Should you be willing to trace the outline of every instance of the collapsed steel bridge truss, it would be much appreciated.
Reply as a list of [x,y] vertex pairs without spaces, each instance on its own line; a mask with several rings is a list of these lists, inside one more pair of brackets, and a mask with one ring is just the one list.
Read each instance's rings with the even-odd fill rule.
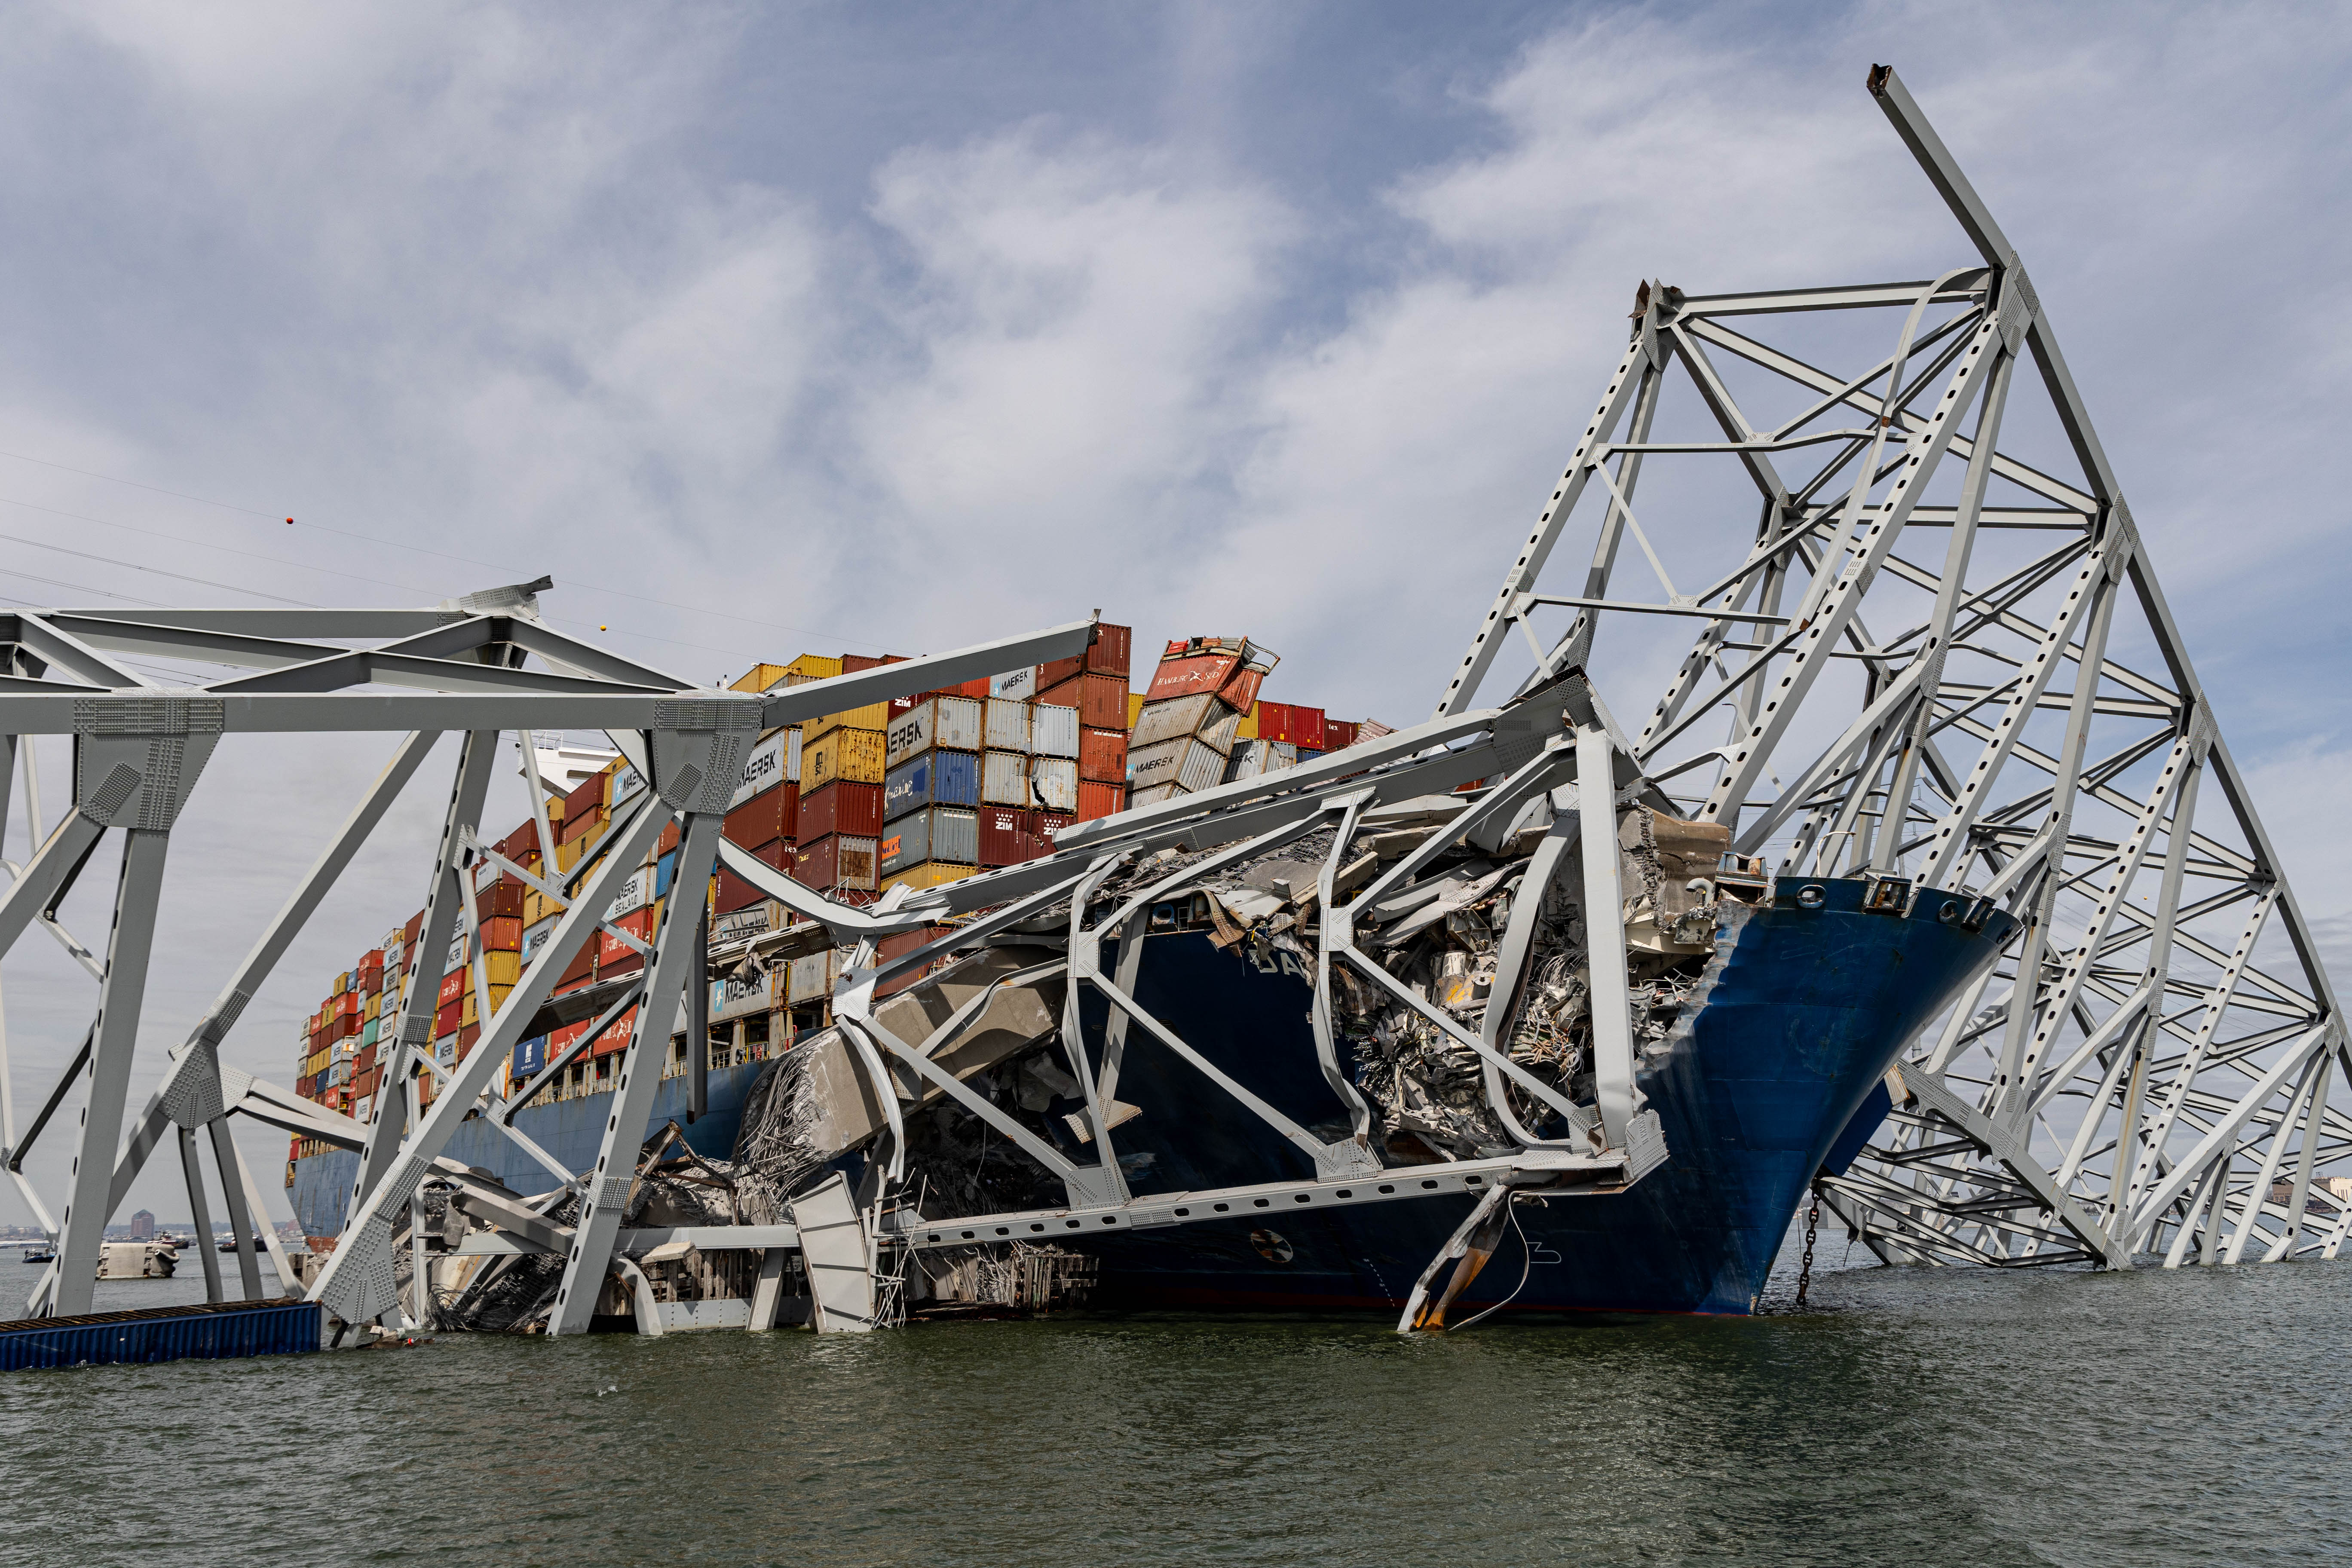
[[[478,1109],[548,1169],[556,1192],[523,1208],[499,1192],[465,1194],[511,1248],[565,1258],[552,1331],[584,1329],[609,1268],[637,1279],[621,1218],[668,1032],[638,1028],[620,1065],[602,1153],[583,1177],[531,1147],[509,1115],[550,1074],[497,1100],[497,1071],[664,826],[680,826],[679,886],[725,867],[855,947],[835,1010],[887,1118],[851,1259],[866,1288],[834,1300],[840,1327],[876,1322],[883,1252],[1203,1219],[1227,1203],[1349,1204],[1485,1190],[1620,1191],[1665,1155],[1635,1087],[1622,945],[1594,931],[1594,1099],[1569,1102],[1481,1032],[1431,1006],[1355,947],[1353,913],[1415,877],[1446,843],[1549,823],[1530,875],[1579,875],[1587,911],[1618,910],[1616,817],[1630,802],[1727,825],[1737,851],[1781,879],[1857,876],[1970,893],[2021,918],[2011,949],[1888,1079],[1889,1113],[1863,1156],[1819,1184],[1822,1198],[1884,1259],[1924,1262],[2239,1261],[2337,1252],[2352,1205],[2329,1181],[2352,1161],[2352,1124],[2338,1105],[2352,1057],[2320,958],[2204,696],[2056,341],[2017,256],[1891,70],[1870,88],[1980,255],[1929,281],[1701,297],[1645,283],[1623,358],[1431,721],[1363,747],[1066,831],[1050,858],[856,910],[821,898],[719,838],[740,756],[761,730],[1076,651],[1087,624],[759,696],[701,689],[547,628],[530,584],[420,611],[25,611],[1,625],[0,734],[74,736],[74,806],[40,841],[0,902],[0,953],[38,922],[99,982],[99,1006],[80,1054],[24,1128],[0,1098],[5,1163],[47,1225],[20,1164],[79,1078],[86,1103],[38,1312],[86,1311],[101,1230],[147,1156],[175,1136],[202,1224],[196,1133],[212,1139],[252,1296],[258,1197],[221,1127],[232,1112],[363,1152],[348,1226],[311,1291],[351,1324],[393,1313],[398,1223],[426,1177],[470,1178],[441,1155],[458,1121]],[[406,731],[389,763],[130,1118],[126,1098],[166,847],[189,792],[223,734],[323,730]],[[364,1127],[218,1064],[218,1046],[437,737],[462,733],[411,990],[389,1044],[388,1086],[421,1067],[440,1079],[430,1108],[386,1093]],[[1230,1079],[1134,999],[1140,932],[1153,905],[1326,826],[1335,832],[1318,882],[1313,1045],[1353,1131],[1322,1138]],[[452,933],[472,930],[479,814],[501,731],[604,728],[650,784],[590,863],[533,882],[566,911],[541,957],[496,1008],[476,965],[483,1038],[453,1069],[431,1061],[430,1014]],[[918,967],[1042,921],[1061,927],[1062,959],[1000,984],[1060,984],[1063,1054],[1081,1088],[1094,1161],[1074,1162],[939,1065],[986,996],[914,1041],[877,1016],[876,989]],[[1344,965],[1479,1057],[1489,1105],[1522,1144],[1517,1155],[1385,1173],[1333,1042],[1332,973]],[[1315,1176],[1221,1193],[1137,1197],[1119,1174],[1112,1107],[1126,1050],[1173,1052],[1303,1152]],[[992,1126],[1064,1184],[1065,1207],[934,1222],[890,1200],[906,1152],[899,1100],[935,1090]],[[1485,790],[1447,832],[1383,868],[1349,854],[1370,812],[1483,780]],[[90,953],[58,923],[57,908],[110,828],[123,845],[107,952]],[[664,915],[635,999],[671,1006],[696,968],[698,931]],[[202,687],[161,689],[120,660],[144,653],[253,671]],[[1596,541],[1584,574],[1560,591],[1544,577],[1580,505]],[[1613,720],[1595,691],[1664,682],[1633,730]],[[1099,1067],[1076,1042],[1084,990],[1110,1009]],[[1569,1135],[1544,1140],[1514,1120],[1512,1090],[1558,1114]],[[885,961],[879,939],[945,920],[949,936]],[[1495,989],[1507,995],[1531,936],[1514,918]],[[1152,881],[1133,873],[1169,848],[1208,853]],[[772,1225],[746,1228],[742,1246],[814,1245]],[[1659,592],[1623,581],[1629,540]],[[1476,708],[1482,686],[1509,678],[1509,700]],[[577,1218],[551,1223],[552,1200],[577,1194]]]
[[[1876,68],[1869,89],[1958,219],[1978,258],[1923,282],[1699,297],[1645,284],[1626,353],[1440,707],[1460,710],[1518,633],[1537,673],[1611,664],[1609,646],[1663,625],[1689,634],[1642,654],[1670,675],[1633,744],[1643,769],[1781,877],[1873,876],[1981,893],[2023,921],[2008,952],[1889,1081],[1892,1115],[1862,1160],[1822,1183],[1822,1197],[1883,1259],[1923,1262],[2229,1261],[2336,1254],[2352,1222],[2352,1198],[2315,1185],[2352,1167],[2352,1123],[2337,1102],[2352,1055],[2322,959],[2207,700],[2108,460],[2021,258],[1891,68]],[[1598,536],[1582,580],[1555,589],[1543,572],[1580,503]],[[1702,493],[1685,473],[1700,464],[1727,472],[1727,487]],[[1664,473],[1675,487],[1654,511],[1636,481]]]

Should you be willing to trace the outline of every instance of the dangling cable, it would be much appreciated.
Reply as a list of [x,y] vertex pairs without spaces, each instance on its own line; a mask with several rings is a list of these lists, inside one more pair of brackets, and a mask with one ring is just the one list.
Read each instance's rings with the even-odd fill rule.
[[1510,1303],[1522,1290],[1531,1273],[1532,1252],[1517,1217],[1518,1197],[1515,1194],[1509,1203],[1509,1215],[1514,1230],[1522,1243],[1523,1267],[1521,1279],[1508,1296],[1449,1331],[1453,1332],[1463,1331]]

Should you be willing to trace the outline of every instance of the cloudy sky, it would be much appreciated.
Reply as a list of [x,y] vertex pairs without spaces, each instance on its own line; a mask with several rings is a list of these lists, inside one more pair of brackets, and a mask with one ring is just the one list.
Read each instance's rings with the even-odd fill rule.
[[[547,572],[551,617],[699,682],[804,650],[931,650],[1102,609],[1149,642],[1190,632],[1245,632],[1285,656],[1270,694],[1402,724],[1426,715],[1617,354],[1635,282],[1656,276],[1696,291],[1927,276],[1974,258],[1863,89],[1871,62],[1895,62],[2028,258],[2221,713],[2315,913],[2352,913],[2352,857],[2336,826],[2347,722],[2342,535],[2347,25],[2324,7],[1451,4],[400,7],[10,6],[0,67],[0,596],[15,604],[415,604]],[[225,744],[177,836],[136,1097],[391,743],[359,738]],[[239,1028],[231,1060],[289,1079],[297,1026],[334,972],[419,903],[437,784],[421,784]],[[36,934],[8,960],[5,999],[20,1121],[87,1026],[92,986]],[[68,1141],[54,1132],[26,1168],[55,1193]],[[135,1201],[181,1215],[176,1173],[154,1173]],[[75,895],[68,923],[102,932],[100,895]],[[46,810],[67,795],[62,748],[50,750]],[[248,1158],[277,1172],[283,1141],[251,1134]]]

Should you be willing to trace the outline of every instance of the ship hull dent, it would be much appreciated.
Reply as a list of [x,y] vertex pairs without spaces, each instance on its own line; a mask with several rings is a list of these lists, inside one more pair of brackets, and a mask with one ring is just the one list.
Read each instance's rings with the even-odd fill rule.
[[[1952,896],[1922,891],[1908,917],[1865,912],[1862,880],[1822,880],[1820,907],[1800,906],[1791,882],[1771,906],[1731,911],[1702,984],[1667,1039],[1646,1051],[1637,1079],[1664,1132],[1668,1159],[1626,1193],[1522,1203],[1492,1262],[1450,1313],[1454,1319],[1510,1298],[1511,1311],[1752,1313],[1808,1180],[1900,1051],[1997,954],[2013,922],[1997,913],[1976,932],[1937,916]],[[1452,1196],[1289,1216],[1274,1227],[1228,1221],[1096,1239],[1104,1268],[1098,1300],[1128,1308],[1397,1309],[1467,1210]],[[1340,1109],[1314,1069],[1303,983],[1185,933],[1150,939],[1138,999],[1212,1059],[1306,1125],[1328,1122]],[[1238,1108],[1201,1103],[1205,1082],[1131,1031],[1119,1097],[1147,1109],[1119,1131],[1119,1152],[1139,1194],[1265,1181],[1293,1151]]]

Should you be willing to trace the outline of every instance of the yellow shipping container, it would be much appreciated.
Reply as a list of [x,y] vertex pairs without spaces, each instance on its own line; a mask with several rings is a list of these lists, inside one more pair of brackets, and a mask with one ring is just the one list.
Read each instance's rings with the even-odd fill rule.
[[373,1020],[380,1016],[382,1002],[382,993],[370,994],[364,1005],[362,1015],[363,1020]]
[[[888,726],[889,702],[884,701],[824,715],[808,722],[803,728],[803,750],[820,737],[841,731],[883,732]],[[808,787],[804,777],[803,788]]]
[[878,730],[840,728],[803,744],[800,787],[803,795],[835,780],[879,784],[884,782],[887,747],[884,734]]
[[559,846],[557,860],[559,874],[567,874],[576,868],[593,841],[590,836],[583,836]]
[[785,665],[786,679],[791,685],[836,677],[843,673],[844,660],[839,657],[803,654]]
[[489,951],[483,955],[486,963],[488,980],[494,991],[501,987],[510,986],[519,981],[520,970],[520,956],[519,952],[509,951]]
[[[1259,705],[1254,702],[1250,710],[1241,720],[1235,733],[1235,739],[1257,739],[1259,734]],[[1132,715],[1136,705],[1131,700],[1130,710]]]
[[913,889],[919,890],[941,886],[975,875],[978,868],[934,861],[923,863],[884,879],[880,885],[883,891],[895,885],[903,883]]
[[730,689],[750,692],[761,692],[783,679],[789,671],[786,666],[763,662],[754,665],[751,669],[730,683]]
[[523,900],[523,921],[526,927],[535,925],[555,910],[546,898],[535,889],[526,886]]
[[[1143,693],[1129,691],[1128,698],[1128,730],[1133,731],[1145,700]],[[1250,721],[1255,734],[1255,706]]]

